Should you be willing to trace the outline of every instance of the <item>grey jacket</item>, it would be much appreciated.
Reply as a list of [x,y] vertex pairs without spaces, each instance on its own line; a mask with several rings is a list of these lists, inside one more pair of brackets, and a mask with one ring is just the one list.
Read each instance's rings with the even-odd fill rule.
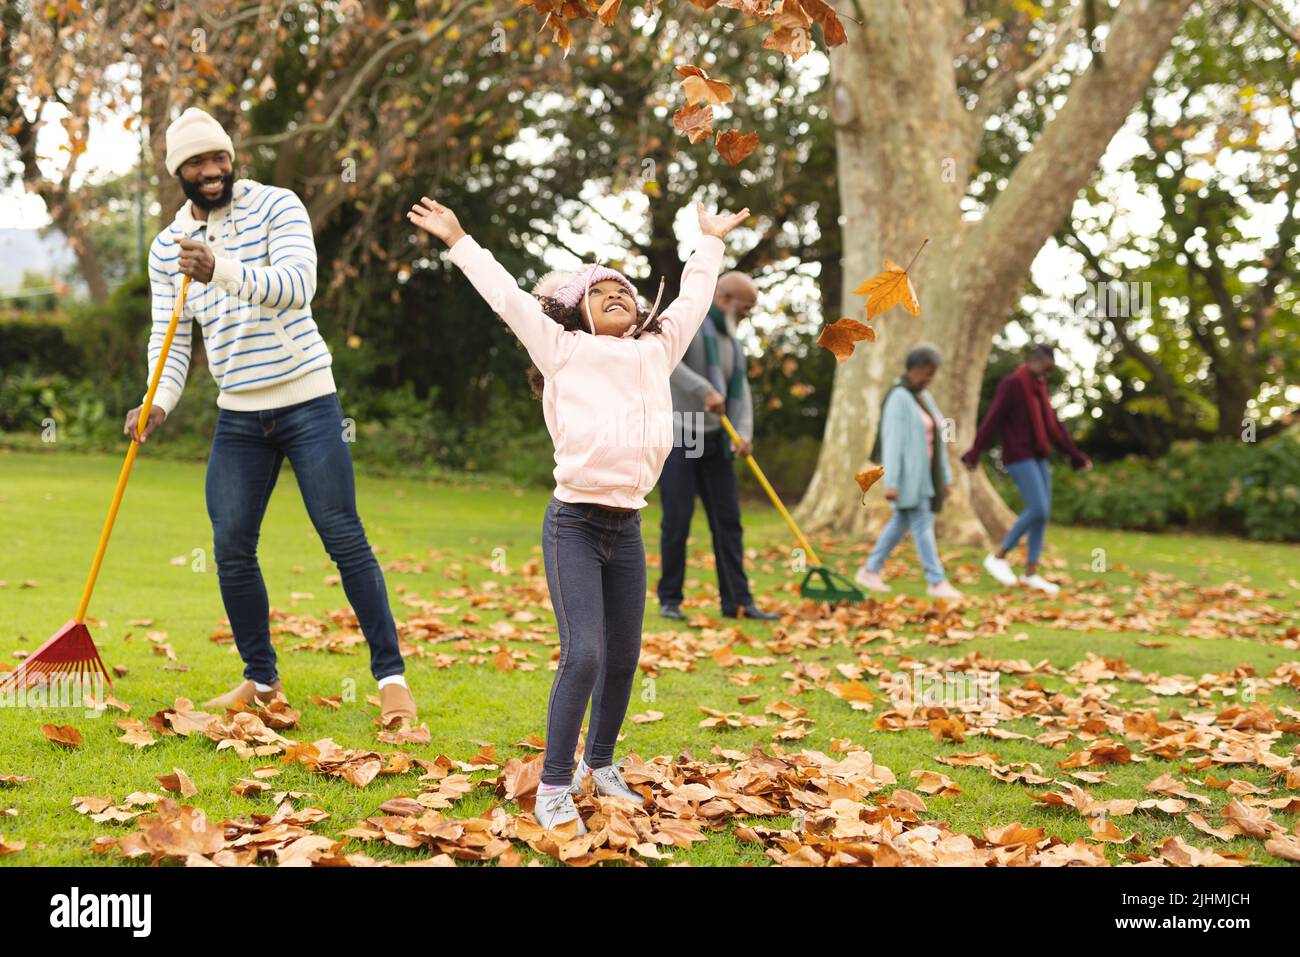
[[[682,360],[670,375],[670,386],[674,413],[679,416],[686,413],[703,413],[699,428],[706,433],[713,433],[721,428],[721,417],[714,413],[704,412],[704,398],[713,387],[707,378],[707,358],[704,333],[702,329],[693,338]],[[747,440],[753,440],[753,407],[751,391],[747,377],[743,384],[739,413],[732,423],[739,434]],[[724,381],[729,381],[733,371],[735,354],[725,330],[719,329],[719,360]]]

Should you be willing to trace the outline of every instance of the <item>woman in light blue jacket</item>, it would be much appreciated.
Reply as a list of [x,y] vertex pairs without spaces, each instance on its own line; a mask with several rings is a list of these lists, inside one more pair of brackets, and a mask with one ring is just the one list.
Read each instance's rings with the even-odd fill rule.
[[872,459],[884,465],[884,494],[894,510],[867,560],[859,570],[855,580],[870,591],[890,592],[880,573],[887,558],[910,528],[924,570],[928,596],[956,600],[963,596],[948,582],[938,556],[933,519],[952,480],[943,440],[944,417],[927,389],[942,361],[939,352],[929,345],[918,345],[907,354],[904,372],[886,394]]

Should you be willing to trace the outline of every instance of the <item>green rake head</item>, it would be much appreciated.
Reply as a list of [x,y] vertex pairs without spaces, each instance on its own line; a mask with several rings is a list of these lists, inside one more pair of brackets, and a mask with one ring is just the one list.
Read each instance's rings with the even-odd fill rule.
[[865,594],[851,582],[837,573],[822,566],[814,566],[809,569],[800,587],[801,597],[817,601],[838,602],[836,601],[865,601]]

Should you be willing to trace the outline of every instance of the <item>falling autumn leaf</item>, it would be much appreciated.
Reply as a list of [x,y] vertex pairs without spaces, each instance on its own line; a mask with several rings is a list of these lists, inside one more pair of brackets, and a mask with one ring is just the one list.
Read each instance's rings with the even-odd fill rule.
[[853,354],[857,341],[873,341],[877,338],[874,328],[852,318],[842,318],[823,328],[816,343],[834,354],[838,364],[845,361]]
[[874,484],[876,484],[884,475],[884,468],[881,466],[872,466],[853,476],[863,493],[863,497],[862,501],[865,506],[866,500],[866,494]]
[[865,281],[855,290],[855,294],[865,296],[868,321],[872,320],[894,306],[901,304],[906,311],[913,316],[919,316],[921,309],[908,271],[928,242],[926,238],[905,268],[890,260],[885,260],[883,271]]
[[604,0],[598,11],[598,17],[603,26],[611,26],[617,17],[621,4],[622,0]]
[[734,100],[734,93],[728,84],[710,78],[705,70],[692,65],[678,65],[677,72],[684,78],[680,82],[687,101],[687,107],[694,106],[698,103],[706,103],[712,105],[722,105]]
[[758,134],[754,132],[743,133],[733,128],[717,134],[715,143],[716,149],[728,164],[734,167],[742,162],[752,154],[760,142]]

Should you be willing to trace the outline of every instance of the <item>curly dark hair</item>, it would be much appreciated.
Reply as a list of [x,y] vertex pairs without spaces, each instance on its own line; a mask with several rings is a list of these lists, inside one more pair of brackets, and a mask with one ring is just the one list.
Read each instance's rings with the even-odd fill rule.
[[[564,329],[585,332],[589,331],[581,312],[581,304],[569,307],[550,296],[535,296],[539,302],[544,313]],[[543,393],[544,377],[536,365],[530,365],[527,376],[531,392],[534,398],[540,399]],[[662,330],[660,320],[657,316],[642,327],[640,334],[659,334]],[[648,314],[646,310],[637,305],[637,322],[643,322]]]

